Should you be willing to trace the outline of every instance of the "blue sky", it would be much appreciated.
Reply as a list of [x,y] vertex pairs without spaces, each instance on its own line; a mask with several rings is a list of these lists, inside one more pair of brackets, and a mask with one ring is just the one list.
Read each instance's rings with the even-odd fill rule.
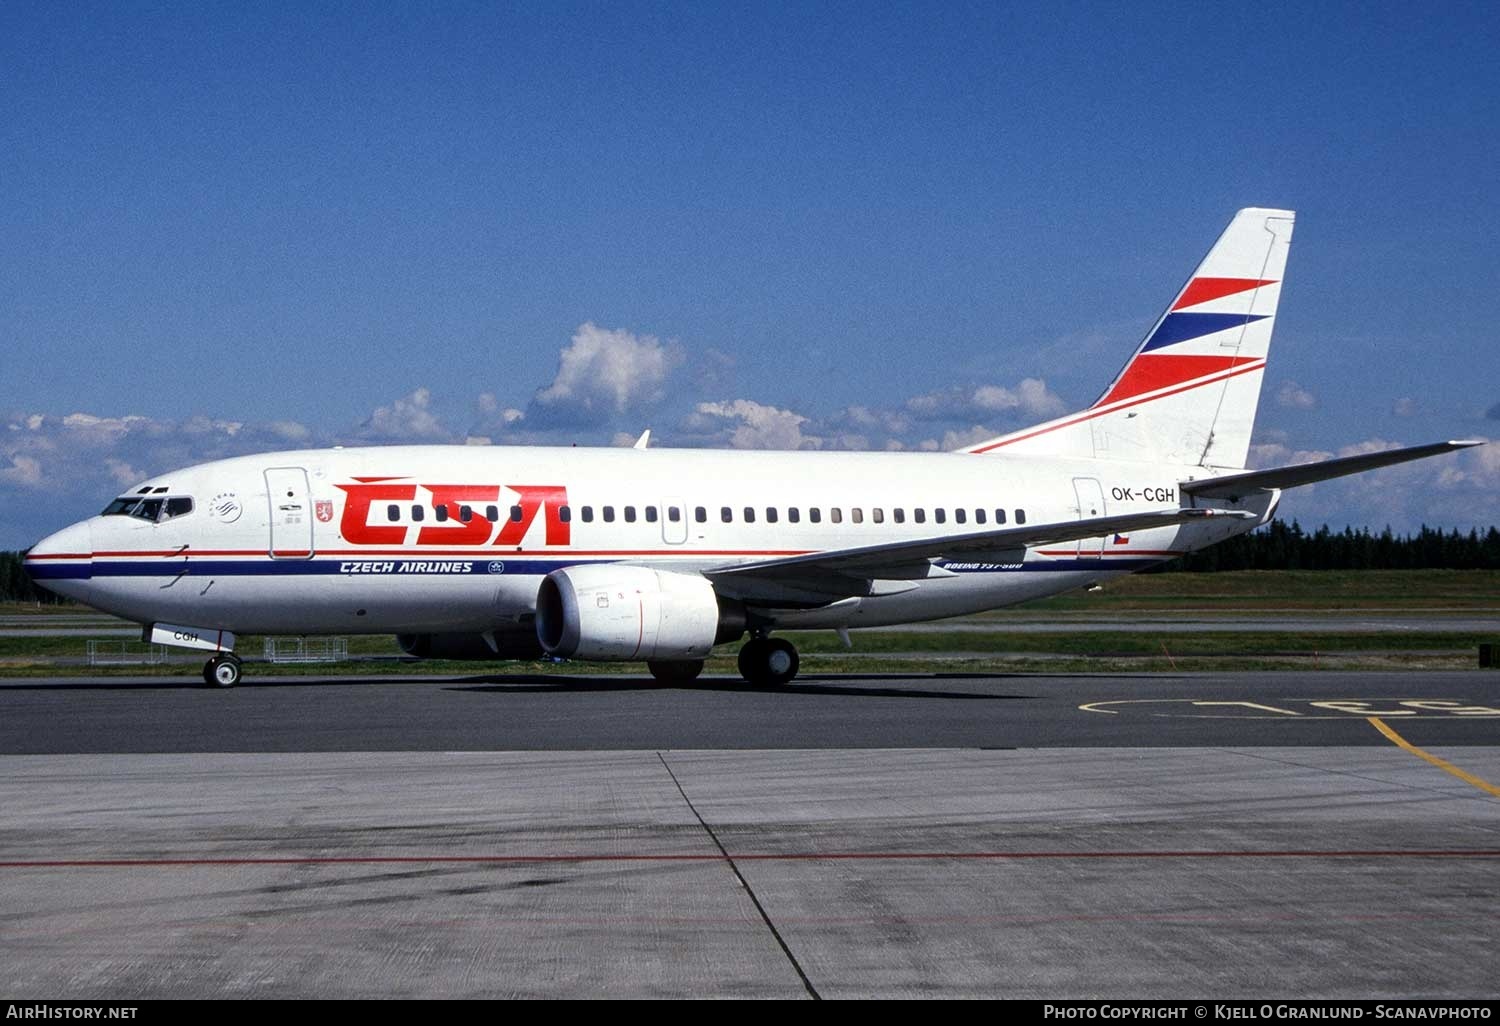
[[[0,7],[0,370],[0,547],[16,547],[99,506],[129,478],[232,452],[356,441],[610,442],[650,425],[659,443],[921,448],[1003,431],[1094,399],[1237,207],[1292,206],[1300,215],[1256,436],[1261,461],[1450,437],[1500,437],[1500,365],[1490,312],[1499,289],[1500,9],[1493,5],[803,5],[173,5],[12,3]],[[1293,492],[1282,512],[1314,523],[1490,525],[1500,496],[1500,459],[1482,451],[1358,482]]]

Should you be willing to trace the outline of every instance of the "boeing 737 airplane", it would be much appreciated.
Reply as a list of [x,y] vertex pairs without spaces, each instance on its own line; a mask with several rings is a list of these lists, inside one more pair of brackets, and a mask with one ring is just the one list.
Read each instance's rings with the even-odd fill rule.
[[56,593],[140,623],[145,640],[209,652],[204,681],[229,688],[242,677],[236,634],[394,634],[407,654],[439,658],[643,661],[664,682],[695,679],[712,647],[748,636],[739,653],[739,672],[752,683],[785,684],[799,670],[796,648],[773,631],[870,627],[974,613],[1086,586],[1173,559],[1269,522],[1283,489],[1481,444],[1452,441],[1277,469],[1244,469],[1294,224],[1290,210],[1242,209],[1097,401],[1080,412],[950,453],[839,453],[448,446],[349,448],[274,453],[212,462],[152,478],[110,502],[102,513],[44,538],[24,558],[30,575]]

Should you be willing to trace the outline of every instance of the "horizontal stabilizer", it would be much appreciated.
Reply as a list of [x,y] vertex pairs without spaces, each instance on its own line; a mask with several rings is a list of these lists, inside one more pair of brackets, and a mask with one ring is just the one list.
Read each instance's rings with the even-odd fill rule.
[[1235,499],[1256,490],[1285,489],[1451,452],[1485,443],[1480,440],[1457,440],[1371,453],[1292,466],[1245,472],[1221,477],[1181,482],[1179,486],[1182,494],[1202,498],[1222,498]]

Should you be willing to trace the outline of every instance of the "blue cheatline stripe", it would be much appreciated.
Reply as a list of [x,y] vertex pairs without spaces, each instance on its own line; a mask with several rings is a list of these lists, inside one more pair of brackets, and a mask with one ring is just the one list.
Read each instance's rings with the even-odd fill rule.
[[[26,565],[27,572],[36,581],[179,576],[185,569],[192,577],[260,577],[305,576],[391,577],[430,576],[454,577],[531,575],[540,576],[572,566],[610,563],[618,560],[604,559],[513,558],[502,560],[480,558],[443,560],[375,559],[366,557],[351,559],[274,560],[193,560],[190,565],[180,560],[108,560],[68,563],[40,563]],[[1139,570],[1165,561],[1156,557],[1111,557],[1078,559],[1052,559],[1014,564],[985,564],[974,561],[952,560],[958,574],[1076,570]],[[372,571],[346,572],[346,564],[382,567]],[[402,565],[416,564],[418,568],[402,571]],[[434,564],[451,569],[427,569]],[[492,571],[491,564],[501,568]]]
[[1171,313],[1166,317],[1147,341],[1142,351],[1149,351],[1212,334],[1221,331],[1266,319],[1269,315],[1224,314],[1220,313]]
[[88,580],[91,576],[91,565],[87,563],[24,563],[24,569],[27,575],[36,581],[51,580]]

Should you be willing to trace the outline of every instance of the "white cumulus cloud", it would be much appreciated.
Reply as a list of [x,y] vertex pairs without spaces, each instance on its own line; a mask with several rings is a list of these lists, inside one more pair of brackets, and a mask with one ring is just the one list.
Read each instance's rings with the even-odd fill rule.
[[43,478],[41,464],[36,458],[24,455],[15,455],[11,458],[11,465],[0,469],[0,482],[31,488],[39,487],[42,483]]
[[1063,400],[1049,389],[1043,379],[1026,378],[1013,388],[990,384],[971,387],[956,387],[929,393],[907,400],[906,409],[915,416],[927,420],[969,421],[997,414],[1018,414],[1040,419],[1051,418],[1065,413],[1067,408]]
[[790,450],[822,447],[822,438],[804,433],[803,426],[809,423],[809,418],[794,412],[744,399],[698,404],[686,423],[689,429],[707,434],[736,449],[769,449]]
[[660,402],[665,395],[667,379],[683,359],[678,349],[650,335],[638,336],[626,330],[608,330],[589,322],[580,326],[559,356],[559,368],[551,384],[537,391],[530,411],[548,423],[594,425],[605,423],[613,416]]
[[430,408],[431,398],[430,389],[419,387],[409,395],[396,400],[389,405],[377,408],[357,430],[354,435],[362,440],[383,441],[434,442],[451,440],[451,434]]
[[1277,395],[1277,403],[1284,407],[1303,410],[1310,410],[1317,407],[1317,399],[1312,393],[1292,380],[1286,380],[1281,385]]

